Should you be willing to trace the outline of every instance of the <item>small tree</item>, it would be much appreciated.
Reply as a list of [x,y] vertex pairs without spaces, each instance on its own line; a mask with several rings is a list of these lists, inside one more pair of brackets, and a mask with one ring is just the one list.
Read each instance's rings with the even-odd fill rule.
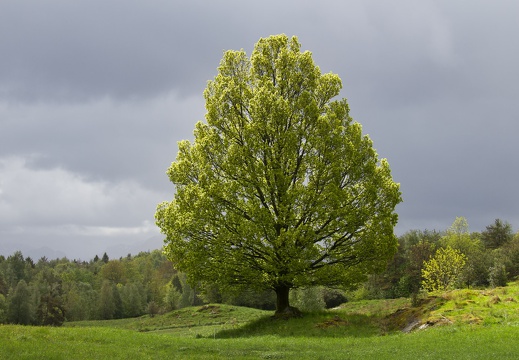
[[466,262],[466,256],[459,251],[448,246],[448,247],[438,249],[433,257],[428,261],[424,262],[424,266],[422,270],[422,285],[425,290],[430,291],[439,291],[449,289],[454,287],[459,279],[461,273]]
[[27,286],[26,271],[26,263],[22,253],[23,252],[17,251],[15,253],[7,258],[6,263],[7,267],[5,273],[7,280],[7,285],[10,287],[16,287],[20,280],[24,280]]
[[31,324],[34,319],[34,309],[31,302],[32,301],[31,292],[27,284],[24,280],[20,280],[16,286],[12,294],[9,295],[8,300],[7,319],[9,323],[27,325]]
[[494,224],[486,226],[486,230],[482,232],[482,240],[486,248],[495,249],[500,247],[508,243],[512,240],[514,236],[511,224],[504,222],[497,218],[494,223]]
[[361,125],[352,120],[346,100],[334,100],[343,85],[336,74],[322,74],[314,63],[310,52],[301,52],[298,39],[280,35],[259,40],[249,60],[244,51],[227,51],[221,61],[216,78],[209,82],[205,92],[207,124],[200,122],[196,125],[194,142],[180,141],[178,157],[167,172],[176,189],[173,201],[159,204],[156,213],[157,224],[166,236],[166,252],[178,270],[186,272],[192,284],[201,281],[230,287],[243,286],[274,290],[277,296],[276,313],[290,312],[289,291],[293,288],[320,285],[351,285],[363,281],[368,273],[382,270],[398,246],[393,230],[398,218],[394,210],[401,200],[399,185],[393,181],[387,160],[379,160],[368,136],[362,134]]
[[99,298],[99,315],[101,319],[106,320],[113,319],[116,312],[116,304],[114,294],[114,290],[113,292],[114,287],[110,281],[104,280],[100,291]]
[[[123,311],[124,317],[136,317],[142,315],[145,307],[145,303],[143,303],[141,294],[144,289],[140,289],[138,285],[134,283],[130,283],[121,287],[120,294],[122,302]],[[153,301],[152,303],[158,307],[158,305]]]
[[519,233],[514,235],[513,239],[502,247],[494,251],[499,253],[503,260],[504,265],[505,264],[509,279],[513,279],[519,277]]
[[167,310],[174,310],[179,308],[180,306],[181,301],[182,297],[182,292],[178,290],[178,288],[174,286],[172,282],[170,282],[167,286],[164,302],[166,306]]
[[493,266],[489,268],[489,277],[488,281],[491,287],[493,287],[506,286],[507,284],[508,276],[505,265],[501,263],[497,258]]
[[443,247],[450,247],[457,250],[462,253],[468,256],[472,253],[482,248],[482,244],[478,237],[472,237],[469,231],[469,226],[466,218],[457,216],[450,228],[446,231],[446,235],[439,240]]
[[1,292],[0,294],[0,324],[7,322],[7,313],[8,305],[7,301],[5,297]]
[[147,312],[150,317],[154,317],[156,315],[160,312],[160,308],[156,302],[154,301],[152,301],[148,303],[147,308]]

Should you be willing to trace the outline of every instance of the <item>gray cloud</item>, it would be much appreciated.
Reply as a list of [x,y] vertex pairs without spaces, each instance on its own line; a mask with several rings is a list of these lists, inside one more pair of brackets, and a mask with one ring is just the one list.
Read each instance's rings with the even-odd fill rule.
[[185,98],[180,100],[173,94],[151,100],[120,103],[107,99],[95,102],[64,104],[50,104],[40,103],[32,106],[8,105],[0,106],[0,116],[4,119],[0,136],[0,153],[8,155],[31,155],[31,166],[49,168],[61,166],[91,178],[119,180],[130,178],[148,187],[164,186],[167,181],[163,174],[176,155],[176,140],[192,137],[192,131],[195,121],[203,119],[203,98]]
[[[33,1],[23,2],[7,1],[2,4],[0,20],[5,30],[1,32],[2,56],[0,63],[0,79],[4,85],[2,91],[5,98],[23,101],[83,101],[98,97],[110,96],[121,99],[131,99],[153,96],[177,88],[182,93],[203,87],[208,74],[200,58],[202,49],[211,48],[213,32],[200,31],[201,26],[208,26],[209,12],[197,11],[194,3],[183,3],[108,1],[70,2],[54,1],[45,2]],[[205,52],[216,61],[222,49]]]
[[87,242],[99,248],[156,236],[152,215],[157,202],[170,199],[174,191],[164,172],[176,155],[176,141],[192,137],[193,125],[205,115],[202,93],[208,79],[213,77],[224,50],[244,48],[249,54],[258,38],[278,33],[298,36],[303,48],[311,51],[322,72],[335,71],[344,81],[342,95],[348,98],[354,116],[374,142],[380,156],[388,158],[395,180],[401,182],[404,201],[397,209],[400,215],[398,234],[411,228],[445,230],[456,216],[466,216],[473,231],[480,231],[498,217],[519,228],[515,183],[519,175],[515,157],[519,151],[515,105],[519,92],[519,44],[516,40],[519,3],[512,1],[487,2],[435,1],[323,1],[245,2],[231,1],[92,1],[84,2],[3,0],[0,4],[0,214],[0,254],[18,245],[61,248],[70,255]]

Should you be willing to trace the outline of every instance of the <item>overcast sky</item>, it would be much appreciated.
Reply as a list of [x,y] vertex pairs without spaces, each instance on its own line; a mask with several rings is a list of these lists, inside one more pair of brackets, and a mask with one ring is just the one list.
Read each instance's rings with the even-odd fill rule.
[[205,111],[202,93],[208,80],[213,78],[224,50],[243,48],[249,54],[259,38],[281,33],[298,36],[304,50],[312,51],[314,60],[324,73],[331,71],[340,75],[344,86],[341,96],[348,99],[352,115],[372,139],[380,157],[388,159],[395,181],[400,182],[404,201],[396,208],[399,214],[398,235],[410,229],[446,230],[457,216],[467,217],[471,231],[482,231],[498,217],[519,229],[519,153],[517,104],[519,96],[519,2],[515,0],[475,1],[448,0],[340,1],[167,1],[95,0],[81,1],[1,0],[0,5],[0,254],[8,255],[18,249],[30,254],[64,255],[87,260],[106,251],[112,256],[159,247],[162,241],[154,223],[155,208],[158,202],[172,199],[174,189],[164,172],[175,158],[178,140],[191,138],[195,123],[204,118]]

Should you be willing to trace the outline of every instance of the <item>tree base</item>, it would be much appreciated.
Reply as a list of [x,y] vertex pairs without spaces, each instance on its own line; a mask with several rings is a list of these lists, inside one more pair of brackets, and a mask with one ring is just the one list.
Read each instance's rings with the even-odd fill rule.
[[284,319],[286,320],[292,318],[299,318],[303,316],[302,312],[298,309],[294,307],[290,306],[282,310],[278,311],[276,311],[273,317],[275,319]]

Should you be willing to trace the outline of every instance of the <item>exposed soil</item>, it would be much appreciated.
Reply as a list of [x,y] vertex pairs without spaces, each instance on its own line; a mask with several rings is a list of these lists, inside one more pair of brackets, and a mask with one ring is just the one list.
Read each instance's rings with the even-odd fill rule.
[[277,310],[276,312],[272,318],[275,319],[282,319],[287,320],[291,318],[298,318],[303,316],[303,313],[298,309],[294,307],[290,306],[284,310],[279,312]]
[[444,318],[424,321],[430,312],[438,308],[444,300],[436,297],[432,297],[423,300],[415,307],[410,307],[398,309],[398,310],[384,318],[381,322],[382,328],[387,331],[391,331],[400,330],[407,333],[417,329],[422,329],[428,327],[450,323],[450,319]]
[[204,305],[197,310],[197,312],[205,312],[209,313],[213,315],[218,315],[220,312],[220,306],[214,305]]
[[348,321],[343,319],[338,316],[335,316],[335,317],[329,320],[316,324],[317,329],[318,328],[325,329],[331,327],[335,327],[344,326],[348,325]]

